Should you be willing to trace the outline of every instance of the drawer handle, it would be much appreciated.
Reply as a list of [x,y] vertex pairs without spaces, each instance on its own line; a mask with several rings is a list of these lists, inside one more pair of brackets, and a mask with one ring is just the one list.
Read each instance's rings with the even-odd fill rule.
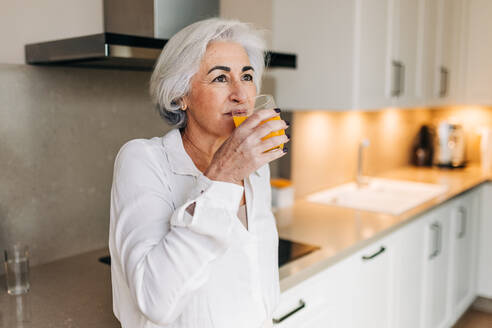
[[460,207],[459,211],[460,215],[460,230],[457,236],[459,240],[465,236],[466,232],[466,225],[467,215],[466,208],[464,207]]
[[443,66],[441,66],[440,69],[440,88],[439,95],[440,97],[444,97],[447,96],[448,92],[448,86],[449,82],[448,79],[449,73],[448,69]]
[[386,248],[383,246],[381,246],[380,250],[373,254],[369,256],[362,256],[362,259],[365,260],[369,260],[374,258],[384,252]]
[[442,235],[441,225],[437,222],[434,222],[430,227],[434,232],[435,233],[433,241],[434,247],[433,252],[430,254],[429,259],[432,259],[440,254],[441,251]]
[[305,303],[301,298],[299,301],[299,305],[294,309],[281,317],[277,319],[276,318],[272,318],[272,320],[274,324],[278,324],[300,310],[304,308],[306,304]]

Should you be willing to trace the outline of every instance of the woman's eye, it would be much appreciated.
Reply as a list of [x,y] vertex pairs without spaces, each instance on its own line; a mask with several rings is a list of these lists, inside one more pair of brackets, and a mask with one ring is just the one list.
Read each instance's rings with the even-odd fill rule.
[[220,75],[218,76],[215,78],[214,78],[212,82],[226,82],[226,76],[224,75]]
[[243,75],[243,80],[247,81],[251,81],[253,80],[253,76],[250,74],[247,74]]

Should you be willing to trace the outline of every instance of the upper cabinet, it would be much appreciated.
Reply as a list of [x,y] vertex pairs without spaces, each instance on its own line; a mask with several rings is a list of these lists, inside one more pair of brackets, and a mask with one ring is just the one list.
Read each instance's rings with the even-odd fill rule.
[[273,49],[281,49],[298,54],[298,69],[294,71],[273,71],[275,93],[281,107],[295,109],[376,109],[389,106],[410,107],[420,104],[419,93],[419,82],[417,74],[419,44],[421,39],[420,30],[422,10],[422,1],[406,0],[332,0],[328,1],[312,0],[301,2],[293,0],[273,0]]
[[308,0],[304,1],[292,0],[273,0],[272,50],[280,49],[297,54],[297,69],[290,71],[273,69],[266,75],[264,85],[269,84],[272,88],[279,106],[283,108],[294,109],[352,109],[352,87],[354,76],[354,53],[355,45],[353,41],[355,30],[355,1],[339,0]]
[[467,5],[465,9],[468,13],[468,18],[466,26],[466,33],[468,41],[466,48],[466,102],[471,104],[484,105],[492,105],[492,20],[490,19],[492,12],[492,1],[488,0],[467,0]]
[[[392,38],[396,37],[394,27],[392,26],[395,22],[391,13],[391,0],[371,0],[367,1],[354,1],[355,7],[355,21],[356,27],[354,36],[355,50],[354,66],[355,70],[353,85],[353,101],[352,108],[376,108],[386,107],[390,104],[391,94],[391,59],[394,55],[397,49],[392,48],[393,43]],[[403,85],[402,75],[396,77],[395,84]],[[394,91],[400,86],[395,86],[393,90]]]
[[488,13],[492,12],[492,2],[484,0],[309,0],[301,2],[294,0],[272,0],[272,48],[298,54],[298,69],[294,71],[271,71],[266,78],[281,107],[298,110],[309,109],[343,110],[352,109],[378,109],[386,107],[402,107],[439,106],[471,103],[492,104],[492,46],[492,29]]
[[419,104],[417,91],[418,87],[417,72],[417,56],[419,48],[419,30],[421,23],[420,17],[421,13],[420,6],[422,1],[408,0],[371,0],[369,1],[356,1],[356,21],[357,25],[355,39],[356,47],[354,95],[354,108],[373,109],[390,106],[407,107],[413,107]]
[[423,59],[422,64],[422,92],[424,105],[447,105],[463,103],[464,99],[463,87],[464,65],[464,54],[462,50],[465,46],[466,36],[464,32],[464,26],[466,18],[464,10],[465,0],[438,0],[436,1],[426,1],[424,13]]

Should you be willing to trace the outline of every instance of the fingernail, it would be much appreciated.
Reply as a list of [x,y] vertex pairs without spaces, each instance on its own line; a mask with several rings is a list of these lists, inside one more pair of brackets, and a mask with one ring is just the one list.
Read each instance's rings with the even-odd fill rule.
[[288,152],[288,148],[285,146],[284,145],[283,152],[286,153]]
[[286,133],[285,134],[290,140],[290,135]]
[[289,126],[290,126],[290,122],[285,120],[286,125]]
[[278,113],[282,112],[281,111],[281,110],[282,109],[278,108],[273,109]]

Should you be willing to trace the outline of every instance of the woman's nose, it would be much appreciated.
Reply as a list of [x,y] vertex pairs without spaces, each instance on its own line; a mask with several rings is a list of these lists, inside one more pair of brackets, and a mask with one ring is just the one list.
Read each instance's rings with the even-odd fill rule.
[[246,86],[242,85],[238,80],[237,82],[233,83],[231,89],[230,96],[230,100],[234,102],[241,103],[242,103],[246,102],[247,98]]

